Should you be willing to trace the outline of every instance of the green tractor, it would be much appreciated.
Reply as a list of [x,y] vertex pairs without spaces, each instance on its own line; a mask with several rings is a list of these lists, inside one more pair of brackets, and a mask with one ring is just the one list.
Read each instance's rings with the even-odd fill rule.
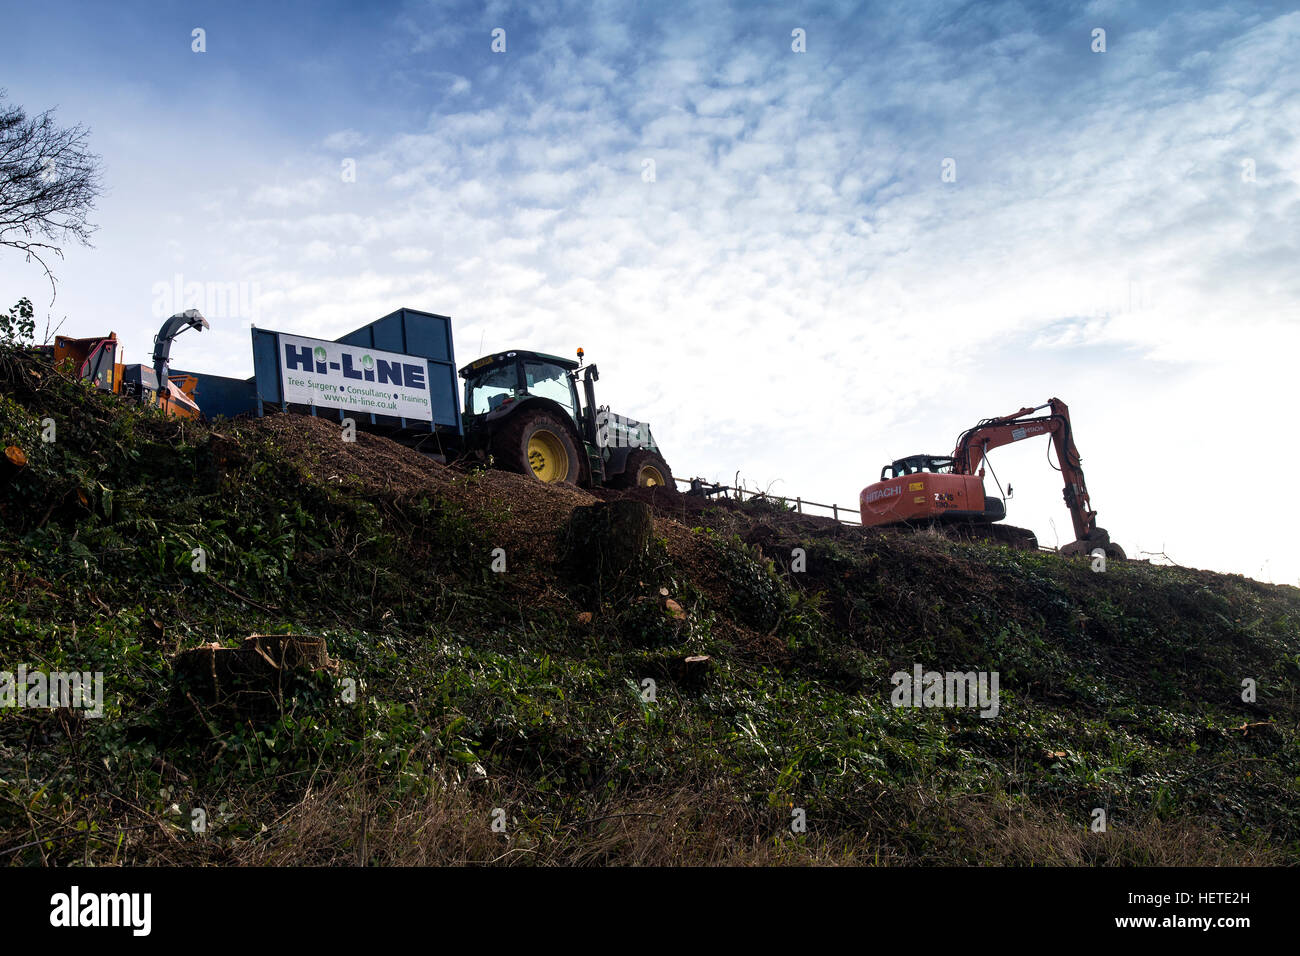
[[464,419],[467,447],[481,459],[490,456],[496,465],[533,476],[542,482],[567,482],[588,487],[601,485],[618,488],[661,487],[675,491],[673,476],[646,424],[611,413],[606,406],[596,407],[593,383],[600,378],[596,365],[582,365],[583,349],[577,351],[578,361],[533,351],[513,350],[488,355],[459,370],[465,382]]

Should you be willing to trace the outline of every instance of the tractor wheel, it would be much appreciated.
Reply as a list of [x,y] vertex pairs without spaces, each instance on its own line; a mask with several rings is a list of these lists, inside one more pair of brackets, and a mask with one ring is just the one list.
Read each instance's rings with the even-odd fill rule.
[[578,482],[581,473],[579,456],[573,441],[564,425],[552,415],[545,412],[521,411],[510,417],[493,437],[491,444],[493,455],[503,467],[530,475],[545,483]]
[[673,479],[669,466],[658,454],[647,450],[635,450],[629,454],[624,472],[610,479],[610,486],[617,488],[650,487],[662,487],[676,492],[676,484]]

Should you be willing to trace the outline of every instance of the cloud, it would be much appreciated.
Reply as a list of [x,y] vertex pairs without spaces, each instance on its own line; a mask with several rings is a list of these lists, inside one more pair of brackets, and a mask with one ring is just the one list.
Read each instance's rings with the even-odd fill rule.
[[[1137,467],[1157,473],[1168,455],[1193,447],[1211,463],[1277,444],[1267,418],[1241,415],[1239,399],[1285,403],[1300,316],[1300,65],[1288,53],[1300,38],[1300,18],[1189,8],[1127,12],[1097,4],[1069,20],[1035,6],[925,5],[870,18],[850,7],[796,17],[775,6],[613,5],[474,8],[411,3],[387,28],[389,63],[339,63],[369,100],[363,120],[332,112],[322,130],[241,140],[238,163],[213,163],[192,183],[168,184],[162,209],[202,208],[202,228],[183,233],[186,259],[260,285],[274,327],[333,337],[404,304],[453,315],[460,353],[522,344],[562,353],[581,343],[602,368],[600,401],[651,420],[678,473],[783,483],[796,494],[848,505],[891,456],[944,449],[963,426],[1059,394],[1078,414],[1094,493],[1117,540],[1159,541],[1210,566],[1245,568],[1255,553],[1277,552],[1263,532],[1216,533],[1187,518],[1205,507],[1200,483],[1134,479]],[[1036,456],[1016,465],[1017,507],[1043,536],[1065,521],[1058,487]],[[278,123],[292,106],[274,98],[247,104]],[[248,365],[246,342],[233,342],[216,367]],[[509,53],[490,53],[489,31],[498,24],[509,30]],[[356,158],[356,182],[340,181],[337,152]],[[1108,52],[1089,51],[1093,23],[1108,27]],[[1280,557],[1270,573],[1300,579],[1300,561]],[[808,53],[790,51],[789,30],[807,28]],[[956,182],[941,179],[943,159],[956,160]],[[151,194],[123,191],[123,207]],[[1300,465],[1284,446],[1279,465]]]
[[325,149],[336,151],[347,151],[356,149],[368,143],[368,138],[362,134],[352,129],[346,129],[333,132],[324,138],[322,145]]
[[406,247],[402,247],[394,250],[391,254],[394,259],[400,262],[409,263],[425,262],[432,258],[434,254],[432,250],[426,248]]
[[272,185],[261,185],[254,188],[248,199],[254,205],[264,205],[279,208],[306,205],[316,205],[325,196],[327,188],[322,179],[301,179],[297,182],[279,183]]

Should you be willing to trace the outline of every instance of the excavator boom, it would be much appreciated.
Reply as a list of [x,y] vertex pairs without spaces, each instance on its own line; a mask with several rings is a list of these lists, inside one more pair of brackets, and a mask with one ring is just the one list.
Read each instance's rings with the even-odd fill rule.
[[[901,460],[883,472],[881,481],[863,490],[861,500],[863,526],[875,526],[928,518],[943,519],[959,516],[974,520],[997,521],[1006,514],[1000,500],[983,496],[984,462],[989,450],[1040,435],[1051,435],[1064,481],[1063,498],[1070,513],[1076,540],[1061,550],[1067,553],[1088,553],[1099,547],[1111,556],[1124,558],[1123,550],[1111,543],[1107,532],[1097,526],[1073,434],[1068,407],[1056,397],[1041,406],[1023,408],[1007,416],[986,419],[961,434],[949,459],[921,455]],[[935,472],[934,477],[916,478],[919,471]],[[972,509],[977,500],[982,506],[982,516]],[[953,510],[954,501],[961,504],[961,510]]]

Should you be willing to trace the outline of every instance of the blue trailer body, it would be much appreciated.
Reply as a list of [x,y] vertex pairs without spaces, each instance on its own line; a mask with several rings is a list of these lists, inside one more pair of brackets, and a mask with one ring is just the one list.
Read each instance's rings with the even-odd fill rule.
[[[335,340],[343,344],[416,356],[425,360],[431,405],[432,422],[381,415],[311,407],[309,414],[341,419],[348,417],[381,430],[435,431],[460,435],[463,431],[450,317],[403,308]],[[252,411],[260,415],[268,407],[288,411],[281,389],[281,362],[276,331],[252,328],[252,341],[254,364]]]
[[[460,405],[450,317],[404,308],[337,339],[341,343],[384,350],[422,357],[430,363],[428,377],[434,424],[453,428],[459,435],[462,430]],[[401,420],[385,416],[371,415],[371,420],[381,424],[394,424]]]
[[197,384],[194,393],[195,400],[205,417],[211,419],[219,417],[234,418],[240,415],[257,415],[257,394],[254,378],[242,379],[204,373],[170,369],[170,376],[173,380],[187,376],[195,377]]

